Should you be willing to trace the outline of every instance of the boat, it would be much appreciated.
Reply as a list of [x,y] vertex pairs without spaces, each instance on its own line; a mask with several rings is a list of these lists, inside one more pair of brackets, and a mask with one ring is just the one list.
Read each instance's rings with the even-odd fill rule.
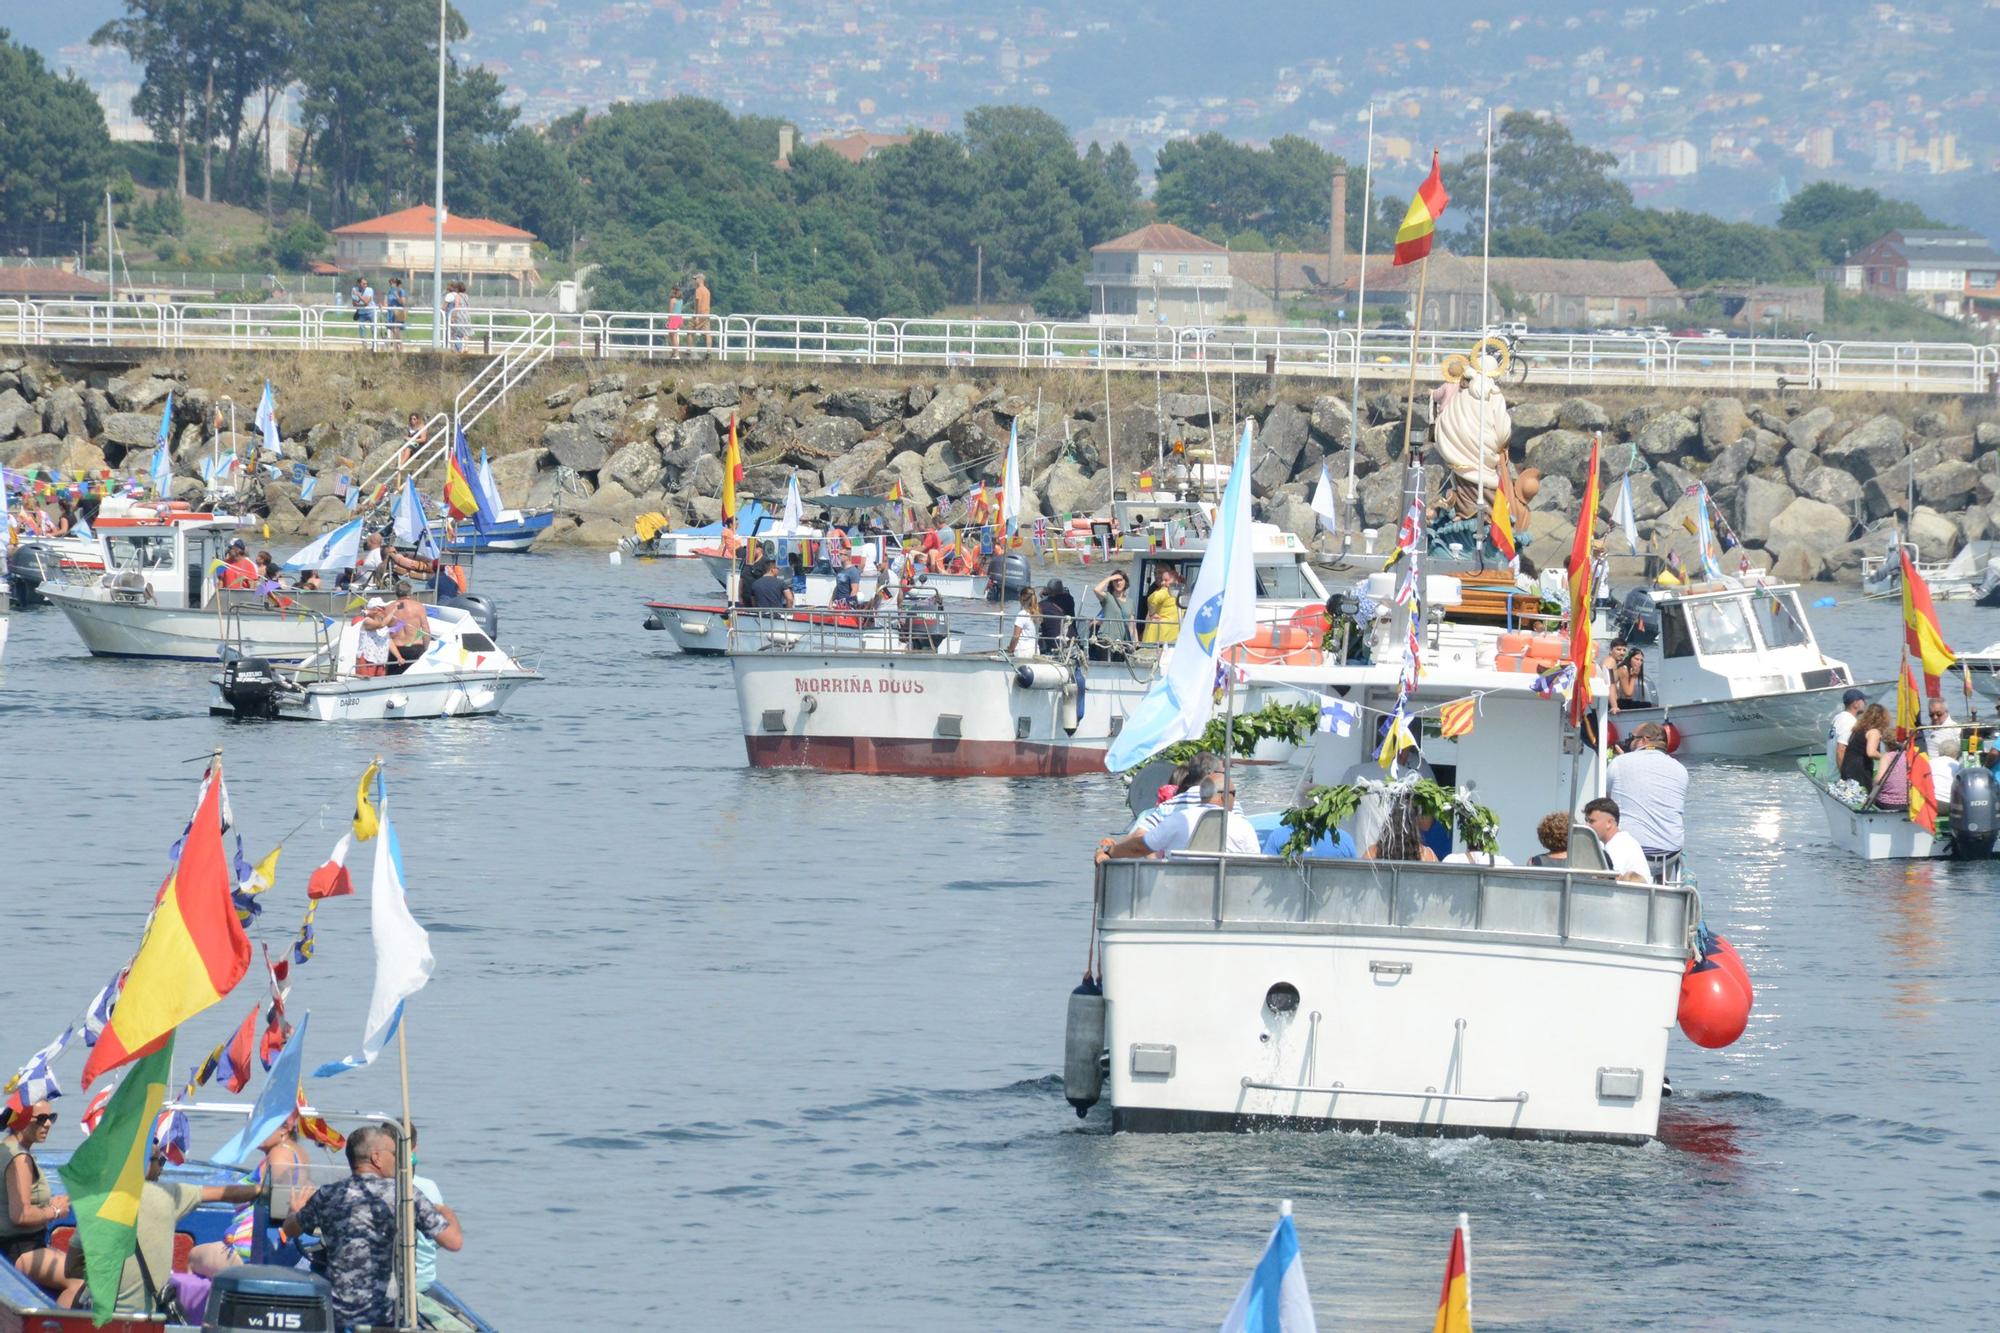
[[1902,554],[1907,553],[1911,562],[1928,585],[1934,600],[1979,600],[1983,605],[2000,604],[2000,540],[1970,541],[1947,561],[1923,561],[1914,542],[1892,542],[1886,555],[1862,557],[1860,578],[1863,595],[1876,599],[1900,597],[1902,581]]
[[1958,662],[1970,680],[1974,689],[1987,697],[2000,700],[2000,641],[1977,652],[1958,654]]
[[444,545],[446,553],[465,554],[496,552],[526,552],[552,524],[555,514],[554,508],[529,510],[505,509],[483,528],[464,522],[457,523]]
[[543,678],[499,647],[469,612],[453,606],[425,606],[429,637],[424,655],[394,675],[367,669],[359,659],[361,640],[360,616],[343,617],[330,633],[322,622],[319,649],[295,666],[278,665],[243,651],[238,645],[245,616],[240,610],[230,615],[232,649],[220,673],[211,678],[210,713],[249,719],[320,721],[372,721],[496,715],[517,689]]
[[1727,576],[1678,588],[1634,588],[1612,615],[1618,637],[1646,650],[1647,703],[1623,705],[1611,723],[1624,733],[1647,721],[1671,725],[1675,755],[1684,758],[1796,755],[1824,746],[1830,718],[1839,710],[1845,689],[1857,686],[1875,698],[1894,686],[1890,681],[1856,682],[1847,664],[1826,655],[1818,643],[1794,585],[1750,577]]
[[1906,810],[1876,808],[1866,804],[1868,794],[1856,782],[1833,779],[1830,758],[1823,753],[1800,758],[1798,769],[1818,795],[1827,821],[1830,844],[1866,861],[1933,858],[1986,859],[1994,855],[1996,828],[2000,828],[2000,814],[1996,814],[1994,774],[1974,763],[1964,765],[1948,799],[1937,812],[1935,832],[1913,821]]
[[27,609],[48,604],[40,592],[41,584],[86,578],[104,572],[104,559],[100,543],[93,537],[38,538],[27,539],[9,553],[7,569],[8,600],[15,609]]
[[[718,549],[723,530],[721,521],[669,531],[664,516],[655,513],[638,516],[634,533],[621,538],[617,547],[622,553],[639,558],[694,558],[702,553]],[[775,521],[759,501],[751,500],[745,503],[737,516],[739,531],[757,531]]]

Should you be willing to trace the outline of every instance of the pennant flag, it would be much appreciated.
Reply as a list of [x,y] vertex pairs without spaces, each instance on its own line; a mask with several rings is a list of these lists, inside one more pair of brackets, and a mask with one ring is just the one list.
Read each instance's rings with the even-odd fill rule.
[[1423,526],[1422,497],[1414,497],[1399,524],[1394,550],[1388,563],[1392,565],[1404,554],[1416,549],[1421,538]]
[[177,1165],[185,1163],[191,1140],[189,1122],[184,1112],[177,1110],[163,1110],[156,1120],[153,1135],[154,1152],[170,1163]]
[[94,1047],[103,1031],[108,1024],[127,973],[121,970],[94,998],[87,1010],[83,1022],[82,1032],[87,1045]]
[[1413,607],[1408,615],[1404,658],[1399,678],[1399,694],[1405,696],[1415,691],[1421,678],[1422,663],[1418,608]]
[[1923,675],[1926,697],[1941,698],[1940,676],[1957,662],[1956,654],[1944,641],[1928,587],[1911,560],[1907,547],[1899,547],[1906,648],[1910,655],[1917,660]]
[[1433,1333],[1472,1333],[1467,1245],[1467,1219],[1461,1214],[1459,1225],[1454,1231],[1434,1326]]
[[725,450],[721,513],[725,520],[736,516],[738,499],[737,488],[745,476],[741,456],[736,415],[732,414]]
[[303,965],[311,960],[314,950],[314,920],[318,904],[317,900],[310,902],[299,932],[291,951],[291,957],[294,963]]
[[1491,536],[1495,546],[1503,557],[1511,563],[1518,558],[1518,553],[1510,506],[1506,489],[1496,486],[1491,504],[1490,521]]
[[1310,507],[1324,530],[1331,532],[1338,532],[1338,516],[1333,487],[1324,462],[1310,502]]
[[256,1158],[259,1145],[297,1113],[301,1096],[300,1086],[304,1045],[310,1014],[303,1015],[275,1062],[246,1123],[209,1159],[226,1165],[247,1166]]
[[1910,820],[1932,834],[1936,832],[1938,809],[1931,761],[1921,746],[1912,740],[1906,751],[1908,769],[1908,803]]
[[271,454],[281,454],[282,450],[275,418],[275,408],[274,397],[270,382],[266,380],[253,422],[261,431],[263,448]]
[[1455,739],[1469,734],[1473,731],[1478,702],[1476,695],[1443,704],[1439,710],[1439,734],[1444,738]]
[[131,965],[111,1019],[86,1063],[81,1083],[87,1088],[101,1073],[138,1058],[168,1039],[176,1026],[220,1001],[248,971],[251,949],[231,900],[227,859],[221,837],[223,779],[219,763],[210,770],[194,820]]
[[1209,544],[1204,552],[1187,602],[1192,612],[1183,618],[1176,638],[1159,673],[1110,746],[1106,758],[1106,770],[1119,773],[1141,763],[1168,746],[1201,732],[1213,714],[1216,670],[1227,650],[1251,638],[1256,631],[1255,574],[1252,554],[1249,473],[1250,427],[1247,422]]
[[1636,554],[1639,543],[1635,515],[1630,486],[1630,475],[1628,472],[1621,480],[1620,492],[1612,516],[1612,523],[1621,528],[1625,535],[1629,551]]
[[1400,699],[1388,722],[1381,746],[1378,752],[1378,765],[1393,772],[1398,758],[1404,750],[1415,747],[1417,742],[1408,724]]
[[[331,531],[321,538],[300,549],[283,562],[282,568],[287,572],[296,573],[313,570],[323,573],[352,569],[359,559],[362,535],[363,518],[355,518]],[[359,492],[350,492],[350,510]]]
[[85,1138],[97,1129],[110,1098],[116,1090],[117,1084],[112,1084],[102,1088],[90,1098],[80,1119],[80,1127]]
[[262,1008],[261,1004],[252,1008],[232,1035],[223,1045],[216,1072],[230,1092],[239,1093],[246,1087],[255,1069],[255,1048],[257,1036],[257,1024]]
[[384,798],[380,840],[377,844],[371,888],[371,930],[376,954],[376,975],[361,1049],[356,1055],[317,1068],[314,1077],[326,1077],[371,1064],[395,1031],[402,1015],[404,1002],[426,984],[435,966],[426,931],[410,915],[405,898],[400,849]]
[[63,1095],[52,1066],[70,1043],[77,1029],[73,1026],[66,1028],[61,1034],[32,1056],[15,1076],[6,1083],[4,1091],[9,1095],[6,1106],[0,1110],[0,1124],[10,1123],[14,1115],[24,1114],[27,1108],[40,1101],[52,1101]]
[[297,1096],[296,1103],[299,1114],[299,1129],[309,1141],[333,1152],[341,1151],[345,1145],[345,1136],[333,1128],[323,1119],[312,1112],[301,1088]]
[[151,476],[154,492],[162,499],[171,498],[172,478],[173,474],[171,448],[173,394],[170,390],[164,403],[160,422],[156,437],[156,445],[151,466]]
[[1351,735],[1354,726],[1359,720],[1359,712],[1356,707],[1341,700],[1322,696],[1317,730],[1345,737]]
[[1898,738],[1903,739],[1915,735],[1920,722],[1921,709],[1920,700],[1908,660],[1904,658],[1899,671],[1896,712],[1896,729]]
[[[370,764],[363,774],[357,786],[355,812],[352,822],[352,836],[355,841],[367,842],[377,835],[379,822],[375,808],[370,799],[369,790],[372,784],[377,784],[380,767],[378,762]],[[342,851],[344,860],[344,849],[338,846],[337,851]]]
[[171,1029],[157,1046],[140,1060],[118,1086],[105,1107],[97,1129],[78,1147],[62,1170],[62,1180],[71,1197],[77,1229],[73,1242],[82,1244],[93,1308],[93,1322],[100,1326],[113,1317],[124,1265],[134,1252],[140,1197],[150,1153],[152,1127],[167,1094],[173,1047]]
[[1599,504],[1599,473],[1601,437],[1594,435],[1588,472],[1569,560],[1570,622],[1570,640],[1567,660],[1574,670],[1575,683],[1570,702],[1570,722],[1578,725],[1588,708],[1592,696],[1590,676],[1594,650],[1591,627],[1594,590],[1594,555],[1592,547],[1592,532]]
[[340,838],[327,861],[314,871],[308,883],[307,892],[309,900],[350,895],[353,891],[348,869],[345,863],[353,837],[351,831]]
[[1221,1333],[1316,1333],[1316,1325],[1289,1200],[1281,1202],[1280,1216],[1261,1257],[1221,1325]]
[[1427,257],[1431,251],[1437,222],[1447,207],[1449,199],[1442,182],[1438,154],[1434,151],[1431,171],[1413,198],[1403,221],[1396,232],[1392,266],[1402,266]]

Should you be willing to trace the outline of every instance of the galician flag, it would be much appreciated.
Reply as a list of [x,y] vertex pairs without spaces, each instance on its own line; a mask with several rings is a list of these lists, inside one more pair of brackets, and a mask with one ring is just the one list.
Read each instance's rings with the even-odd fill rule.
[[376,845],[373,880],[370,889],[371,927],[377,970],[360,1052],[316,1069],[313,1076],[323,1078],[370,1065],[395,1033],[406,1000],[424,987],[435,968],[427,934],[411,915],[406,903],[400,849],[385,797],[380,810],[381,833]]
[[1164,748],[1200,733],[1213,715],[1218,667],[1228,649],[1251,638],[1256,631],[1255,580],[1251,542],[1250,487],[1250,426],[1247,422],[1212,534],[1195,578],[1176,641],[1169,650],[1162,670],[1107,751],[1106,770],[1119,773],[1142,763]]
[[1316,1333],[1316,1325],[1289,1200],[1282,1201],[1280,1215],[1259,1261],[1221,1325],[1221,1333]]
[[270,383],[267,378],[253,422],[261,430],[263,449],[273,454],[281,454],[281,445],[275,418],[275,406],[273,393]]
[[151,467],[151,478],[155,492],[161,499],[170,499],[173,473],[171,451],[173,394],[170,389],[166,399],[156,437],[156,444]]
[[1311,498],[1310,507],[1316,516],[1321,527],[1329,532],[1337,532],[1339,525],[1333,485],[1323,462],[1321,473]]
[[792,536],[798,534],[804,526],[802,502],[796,475],[788,478],[787,490],[780,522],[775,530],[778,535]]
[[1454,1231],[1438,1308],[1432,1333],[1472,1333],[1469,1285],[1468,1218],[1462,1213]]
[[1021,516],[1022,502],[1018,448],[1018,417],[1010,425],[1010,435],[1001,484],[1000,513],[1005,535],[1011,538],[1017,536]]
[[1438,154],[1434,151],[1431,171],[1413,198],[1405,217],[1396,232],[1392,266],[1401,266],[1426,258],[1431,251],[1437,222],[1448,205],[1449,197],[1442,183]]
[[62,1181],[71,1196],[76,1222],[76,1242],[83,1246],[95,1324],[100,1326],[112,1319],[124,1266],[134,1253],[141,1190],[144,1186],[155,1120],[168,1093],[173,1046],[170,1032],[162,1043],[135,1064],[111,1096],[94,1131],[78,1147],[62,1170]]
[[[301,548],[283,562],[282,568],[288,572],[298,573],[311,569],[322,573],[354,568],[360,554],[363,518],[355,518]],[[350,492],[350,499],[359,492]]]

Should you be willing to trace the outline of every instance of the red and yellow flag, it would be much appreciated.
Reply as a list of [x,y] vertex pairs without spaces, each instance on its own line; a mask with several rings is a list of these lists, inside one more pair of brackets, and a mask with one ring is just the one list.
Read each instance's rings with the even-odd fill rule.
[[1592,535],[1599,504],[1599,470],[1601,437],[1594,437],[1587,481],[1581,498],[1578,523],[1569,559],[1570,619],[1570,642],[1567,660],[1574,668],[1574,682],[1570,710],[1571,724],[1579,723],[1588,710],[1592,696],[1591,677],[1594,649],[1591,625],[1594,591]]
[[1912,736],[1920,724],[1920,700],[1908,660],[1904,659],[1899,672],[1896,709],[1896,732],[1898,740]]
[[1511,509],[1505,489],[1496,486],[1491,506],[1490,527],[1493,542],[1504,558],[1511,562],[1517,558],[1517,545],[1511,517]]
[[737,487],[744,477],[736,416],[732,414],[725,449],[723,464],[722,515],[725,520],[736,516],[738,510],[737,499]]
[[1959,660],[1943,639],[1928,587],[1910,560],[1908,547],[1899,550],[1902,567],[1901,577],[1906,645],[1910,655],[1918,660],[1923,675],[1926,695],[1933,698],[1941,697],[1940,676]]
[[1460,1224],[1454,1231],[1434,1326],[1433,1333],[1472,1333],[1470,1310],[1469,1273],[1464,1225]]
[[1431,171],[1413,198],[1405,217],[1396,233],[1392,266],[1402,266],[1427,257],[1431,251],[1437,221],[1446,209],[1449,199],[1442,182],[1438,154],[1434,151]]
[[1440,736],[1447,739],[1454,739],[1470,734],[1473,730],[1478,701],[1477,696],[1470,696],[1441,705],[1438,714]]
[[1909,819],[1934,835],[1937,821],[1937,803],[1931,763],[1920,745],[1912,741],[1907,749]]
[[247,972],[251,959],[250,944],[231,901],[230,860],[224,849],[221,824],[221,770],[213,767],[175,868],[161,894],[109,1022],[88,1059],[81,1080],[86,1089],[101,1074],[157,1050],[179,1024],[218,1002]]

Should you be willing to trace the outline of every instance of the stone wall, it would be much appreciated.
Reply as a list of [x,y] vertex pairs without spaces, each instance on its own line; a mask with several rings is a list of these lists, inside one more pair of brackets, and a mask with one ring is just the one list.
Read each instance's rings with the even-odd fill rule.
[[[707,364],[623,366],[571,362],[547,368],[476,429],[508,505],[559,507],[555,541],[609,547],[641,511],[660,510],[676,524],[713,520],[719,510],[722,444],[732,418],[739,422],[748,493],[774,501],[794,474],[807,494],[839,481],[852,493],[884,493],[895,481],[916,505],[996,479],[1010,429],[1018,424],[1028,509],[1056,518],[1098,510],[1108,501],[1107,418],[1123,486],[1158,455],[1162,436],[1196,445],[1230,434],[1231,400],[1220,378],[1208,398],[1198,379],[1156,387],[1145,377],[1118,377],[1108,407],[1100,377],[1076,372],[955,373]],[[1862,553],[1878,550],[1914,479],[1916,510],[1907,523],[1927,557],[2000,532],[2000,415],[1985,401],[1832,395],[1744,398],[1630,393],[1556,398],[1529,390],[1513,406],[1515,461],[1545,476],[1528,514],[1516,521],[1534,562],[1561,563],[1594,434],[1603,435],[1604,517],[1629,471],[1641,536],[1658,549],[1690,551],[1688,486],[1704,481],[1755,561],[1796,579],[1851,576]],[[320,532],[345,514],[331,494],[335,474],[364,475],[401,446],[405,414],[449,397],[464,366],[425,358],[245,358],[193,354],[125,370],[64,373],[32,359],[0,358],[0,461],[12,468],[149,470],[162,402],[173,391],[176,492],[195,495],[215,396],[231,393],[246,418],[267,375],[280,403],[286,476],[263,487],[273,533]],[[1391,528],[1399,517],[1403,404],[1390,390],[1363,394],[1359,422],[1325,381],[1237,377],[1236,407],[1257,422],[1252,482],[1264,516],[1305,536],[1315,531],[1307,500],[1322,465],[1343,481],[1352,452],[1363,524]],[[319,477],[317,504],[303,506],[289,472],[299,462]]]

